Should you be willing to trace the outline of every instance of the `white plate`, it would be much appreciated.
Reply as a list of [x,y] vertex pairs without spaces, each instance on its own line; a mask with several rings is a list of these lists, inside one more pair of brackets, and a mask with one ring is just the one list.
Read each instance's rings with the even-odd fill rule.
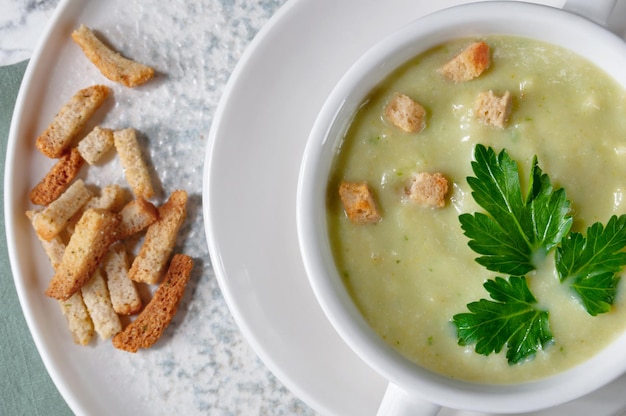
[[[378,39],[409,21],[434,10],[462,2],[457,1],[397,0],[300,0],[291,2],[279,12],[257,37],[235,70],[222,99],[211,130],[204,174],[204,212],[211,257],[223,293],[240,327],[262,359],[278,377],[306,401],[323,413],[342,415],[374,415],[386,383],[355,357],[326,321],[308,285],[299,255],[295,223],[295,192],[300,160],[308,134],[319,109],[331,89],[351,63]],[[626,398],[620,392],[626,385],[625,378],[579,401],[535,415],[614,415],[626,405]],[[469,414],[445,409],[441,414],[452,415]],[[547,1],[542,3],[561,7],[564,1]]]
[[[15,283],[25,317],[40,354],[53,380],[76,415],[152,415],[257,414],[269,407],[286,413],[305,407],[272,376],[243,339],[222,297],[210,264],[201,209],[202,176],[206,139],[219,96],[238,58],[253,36],[281,4],[282,0],[224,2],[220,0],[145,0],[134,2],[123,0],[65,0],[60,3],[29,64],[17,102],[10,135],[5,172],[5,200],[6,232]],[[177,315],[160,342],[149,350],[132,354],[115,350],[108,341],[96,340],[87,348],[74,345],[56,302],[43,295],[53,271],[23,212],[29,208],[28,193],[53,163],[34,150],[34,141],[63,103],[79,89],[95,83],[105,83],[113,88],[113,97],[95,117],[104,125],[112,128],[135,127],[141,133],[150,161],[160,178],[158,202],[176,187],[186,189],[190,195],[188,214],[177,249],[194,257],[197,265]],[[131,90],[111,83],[99,74],[70,38],[70,32],[81,23],[91,26],[111,43],[130,56],[155,66],[159,73],[156,79],[140,88]],[[87,182],[125,182],[113,153],[106,168],[88,169]]]

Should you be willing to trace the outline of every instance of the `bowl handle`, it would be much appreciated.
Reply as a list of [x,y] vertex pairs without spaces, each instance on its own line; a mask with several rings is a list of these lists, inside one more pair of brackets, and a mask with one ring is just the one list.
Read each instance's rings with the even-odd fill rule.
[[616,0],[566,0],[563,9],[580,15],[604,26],[606,26],[609,18],[616,4]]
[[418,397],[411,395],[393,383],[389,383],[376,416],[412,416],[416,415],[425,416],[432,416],[437,415],[441,408],[439,405],[423,400]]

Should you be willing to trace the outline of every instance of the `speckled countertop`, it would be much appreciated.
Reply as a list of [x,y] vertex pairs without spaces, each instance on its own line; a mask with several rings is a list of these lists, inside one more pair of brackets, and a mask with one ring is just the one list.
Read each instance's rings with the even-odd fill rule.
[[[205,368],[198,374],[197,387],[202,393],[203,402],[192,407],[199,414],[240,415],[313,415],[313,411],[282,385],[257,357],[243,337],[232,317],[221,294],[208,260],[203,265],[201,284],[212,305],[202,315],[206,325],[212,328],[213,337],[207,340],[206,350],[211,352],[203,364]],[[199,103],[201,111],[187,116],[195,130],[206,137],[220,94],[241,54],[257,32],[286,0],[193,0],[181,3],[186,6],[180,9],[180,17],[198,10],[211,16],[205,35],[210,35],[215,45],[223,45],[210,51],[212,64],[219,67],[212,78],[206,102]],[[0,0],[0,67],[28,60],[59,0]],[[48,415],[68,414],[69,410],[57,405],[41,405],[46,402],[53,403],[61,398],[49,393],[52,382],[28,366],[29,374],[21,374],[25,369],[13,364],[8,373],[2,373],[4,386],[0,392],[30,395],[20,400],[12,398],[12,407],[4,410],[14,414],[42,414],[40,408],[49,409]],[[195,243],[191,249],[194,257],[209,258],[203,231],[199,229],[190,233]],[[6,310],[6,305],[1,306],[3,314],[20,314],[21,310],[13,304],[12,310]],[[18,387],[8,386],[17,375],[25,386]],[[201,189],[201,177],[190,185]],[[153,386],[159,391],[168,392],[168,386]],[[201,228],[203,222],[199,219],[191,225]],[[209,65],[203,61],[195,61],[195,65]],[[37,397],[39,391],[47,397]],[[31,359],[39,360],[35,353]],[[10,398],[0,397],[3,402]],[[0,94],[4,90],[0,84]],[[185,371],[184,366],[177,371]]]

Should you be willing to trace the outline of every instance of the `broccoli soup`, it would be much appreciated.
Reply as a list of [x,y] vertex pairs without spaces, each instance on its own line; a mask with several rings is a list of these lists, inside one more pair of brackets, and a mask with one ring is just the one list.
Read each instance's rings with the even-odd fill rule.
[[624,198],[626,168],[626,94],[617,83],[592,64],[569,51],[533,40],[502,35],[479,39],[459,39],[431,49],[402,66],[373,90],[359,109],[335,157],[329,182],[328,224],[336,265],[357,307],[375,331],[407,358],[433,371],[459,379],[491,383],[511,383],[542,378],[576,365],[607,345],[626,325],[626,295],[620,279],[626,259],[626,202]]

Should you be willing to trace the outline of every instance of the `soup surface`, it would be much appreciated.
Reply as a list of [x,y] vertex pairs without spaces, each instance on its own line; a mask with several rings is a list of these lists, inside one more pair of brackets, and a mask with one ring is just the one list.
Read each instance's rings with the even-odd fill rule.
[[[454,83],[444,78],[438,69],[474,39],[460,39],[434,48],[402,66],[375,89],[360,108],[336,156],[329,185],[328,208],[329,231],[338,270],[360,311],[378,334],[409,359],[432,370],[459,379],[493,383],[510,383],[546,377],[585,360],[612,340],[626,325],[626,299],[622,279],[611,312],[593,317],[587,313],[571,289],[560,283],[554,272],[554,255],[549,255],[526,277],[540,307],[549,311],[554,343],[539,351],[533,359],[511,366],[502,352],[485,356],[474,353],[474,345],[459,346],[452,316],[467,311],[467,304],[489,296],[482,284],[487,280],[501,275],[478,265],[460,226],[459,214],[484,211],[474,202],[466,178],[473,175],[471,164],[476,143],[492,147],[498,152],[504,148],[517,163],[523,183],[527,180],[533,156],[537,155],[540,168],[549,175],[555,189],[563,186],[572,205],[573,231],[585,232],[587,227],[598,220],[605,224],[612,215],[626,214],[624,195],[626,172],[626,96],[623,89],[597,67],[569,51],[529,39],[495,36],[482,39],[491,47],[491,66],[472,81]],[[376,224],[355,225],[347,219],[337,191],[341,181],[369,182],[382,217]],[[406,197],[405,188],[414,172],[440,172],[450,181],[444,208],[420,207]],[[388,122],[383,115],[386,104],[398,92],[413,98],[426,109],[425,127],[419,133],[407,133]],[[476,95],[491,90],[500,95],[508,90],[512,96],[512,110],[504,129],[480,123],[473,111]]]

